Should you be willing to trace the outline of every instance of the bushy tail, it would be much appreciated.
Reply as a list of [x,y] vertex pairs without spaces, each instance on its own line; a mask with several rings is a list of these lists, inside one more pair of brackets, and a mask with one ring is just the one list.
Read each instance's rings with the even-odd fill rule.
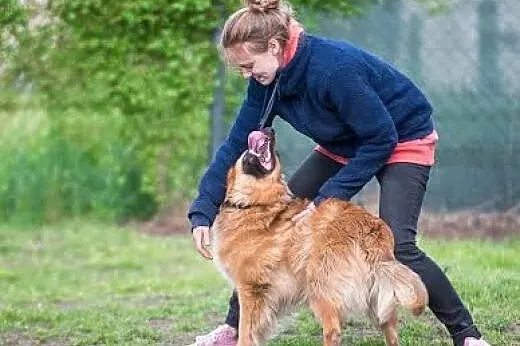
[[374,275],[374,283],[370,295],[370,303],[372,314],[374,314],[380,324],[386,322],[395,307],[396,303],[408,308],[413,314],[418,315],[423,312],[428,302],[428,295],[424,284],[418,275],[409,268],[397,261],[381,262],[376,264]]

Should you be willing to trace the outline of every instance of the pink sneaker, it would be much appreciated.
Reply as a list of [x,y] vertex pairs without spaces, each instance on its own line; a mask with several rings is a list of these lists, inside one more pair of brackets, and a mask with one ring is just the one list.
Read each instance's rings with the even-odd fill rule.
[[195,343],[189,346],[237,346],[237,333],[236,329],[226,324],[219,326],[211,332],[205,335],[197,336]]
[[482,339],[477,339],[473,337],[466,337],[464,341],[464,346],[489,346],[491,345],[484,340]]

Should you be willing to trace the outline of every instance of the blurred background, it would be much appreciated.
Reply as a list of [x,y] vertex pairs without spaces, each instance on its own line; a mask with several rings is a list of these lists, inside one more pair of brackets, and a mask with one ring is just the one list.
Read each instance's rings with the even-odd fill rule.
[[[195,195],[196,184],[214,152],[225,136],[244,91],[244,82],[225,72],[214,47],[219,25],[238,1],[140,1],[105,4],[95,0],[85,1],[4,0],[0,74],[1,157],[0,172],[0,221],[20,223],[46,223],[72,217],[85,216],[111,221],[148,220],[158,215],[172,215]],[[297,13],[309,32],[348,40],[381,56],[411,77],[424,91],[434,105],[436,126],[440,135],[437,163],[432,173],[426,204],[430,210],[444,213],[471,210],[482,212],[519,211],[520,181],[515,174],[520,168],[520,107],[519,102],[520,4],[515,0],[429,1],[388,0],[384,1],[355,1],[317,5],[296,2]],[[278,123],[282,155],[287,174],[291,173],[312,148],[312,143]],[[371,184],[358,198],[361,202],[373,199],[376,187]]]
[[[520,3],[516,1],[471,0],[446,3],[433,9],[412,1],[388,1],[373,7],[360,17],[344,20],[320,16],[317,32],[326,36],[349,40],[381,56],[409,76],[427,95],[434,107],[434,118],[440,138],[435,165],[432,171],[425,202],[426,213],[423,218],[428,233],[466,233],[475,235],[483,233],[500,236],[512,230],[520,231],[517,217],[520,212],[520,182],[515,175],[520,169],[520,81],[517,77],[520,73],[520,23],[518,19]],[[314,146],[292,133],[290,127],[278,124],[285,136],[282,153],[289,175]],[[357,201],[374,210],[377,199],[377,184],[374,180],[357,197]],[[431,216],[435,216],[435,225],[431,224]],[[503,213],[497,220],[497,213]]]
[[[117,318],[103,318],[104,328],[89,325],[82,315],[60,319],[62,306],[40,313],[22,310],[29,306],[82,297],[153,293],[153,300],[131,305],[135,306],[168,304],[171,287],[154,277],[141,282],[137,277],[146,271],[189,278],[175,287],[180,297],[198,306],[199,310],[180,305],[184,321],[174,329],[192,332],[203,325],[201,311],[209,306],[220,312],[226,303],[228,291],[221,286],[218,295],[198,302],[191,294],[203,289],[208,269],[199,273],[189,238],[186,209],[196,192],[198,181],[228,131],[245,90],[245,80],[226,71],[217,54],[215,43],[224,19],[241,5],[239,0],[0,0],[0,283],[0,290],[7,292],[0,308],[9,308],[0,315],[0,344],[16,344],[18,334],[10,335],[2,342],[2,330],[33,330],[34,324],[57,322],[58,329],[39,327],[38,337],[66,334],[83,324],[87,330],[104,330],[104,338],[86,333],[85,344],[132,342],[136,340],[117,329]],[[520,233],[520,61],[520,2],[516,0],[295,0],[291,2],[307,32],[350,41],[382,57],[409,76],[423,90],[434,106],[434,116],[440,140],[421,220],[421,234],[442,239],[489,239],[508,243]],[[279,148],[286,175],[290,175],[315,146],[282,122],[276,120]],[[514,265],[502,257],[496,262],[501,274],[494,274],[493,284],[511,288],[504,301],[514,296],[520,305],[519,271],[505,272]],[[501,338],[499,333],[520,331],[518,312],[508,312],[506,317],[487,325],[496,339],[513,346],[520,338]],[[356,197],[356,201],[377,213],[377,183],[372,182]],[[174,311],[165,308],[152,311],[157,317],[153,330],[161,329]],[[477,242],[455,248],[462,256],[483,246]],[[173,240],[149,240],[141,235],[184,235]],[[127,281],[119,286],[93,285],[110,273],[110,283]],[[494,294],[475,293],[469,288],[472,303]],[[138,313],[126,318],[140,325]],[[172,269],[163,262],[173,260],[178,264]],[[495,245],[490,245],[488,259],[495,253]],[[134,239],[126,228],[139,231]],[[492,307],[495,301],[474,304]],[[147,333],[136,327],[140,338]],[[440,254],[444,245],[432,249]]]

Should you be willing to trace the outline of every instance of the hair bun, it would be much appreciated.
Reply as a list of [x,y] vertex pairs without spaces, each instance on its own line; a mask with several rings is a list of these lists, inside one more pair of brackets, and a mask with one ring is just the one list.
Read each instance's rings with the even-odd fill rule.
[[266,12],[270,10],[275,10],[279,9],[280,1],[281,0],[247,0],[247,5],[249,9],[257,11]]

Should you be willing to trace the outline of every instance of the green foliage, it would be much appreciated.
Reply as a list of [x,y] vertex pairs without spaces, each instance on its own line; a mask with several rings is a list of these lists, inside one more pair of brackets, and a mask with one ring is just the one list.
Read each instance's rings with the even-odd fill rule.
[[[142,167],[137,163],[135,150],[125,145],[117,135],[117,130],[124,125],[123,117],[107,119],[99,115],[78,116],[70,114],[59,122],[55,121],[50,122],[43,113],[32,112],[0,117],[3,124],[0,154],[4,159],[0,168],[0,220],[18,224],[53,222],[61,219],[88,215],[107,220],[125,220],[131,217],[143,219],[149,218],[157,209],[157,204],[151,194],[141,191]],[[93,138],[92,133],[99,134]]]
[[16,28],[23,26],[26,22],[26,12],[24,8],[18,0],[3,0],[1,5],[2,10],[0,13],[0,26],[3,32],[10,33],[16,32]]
[[13,52],[16,46],[15,42],[19,39],[24,30],[27,26],[27,13],[18,0],[2,0],[3,2],[0,6],[0,72],[3,65],[12,58]]
[[[138,192],[150,196],[155,203],[163,204],[177,198],[191,196],[199,176],[208,159],[208,110],[211,103],[218,57],[213,41],[215,30],[232,11],[238,8],[240,2],[236,0],[223,0],[219,6],[208,0],[148,0],[108,2],[97,0],[50,0],[44,8],[30,1],[22,8],[17,0],[9,0],[9,15],[2,17],[0,31],[13,38],[10,53],[5,55],[7,71],[2,75],[0,84],[15,93],[31,84],[42,102],[51,122],[56,122],[56,145],[71,147],[67,149],[74,153],[74,143],[68,141],[81,137],[86,142],[106,144],[98,146],[91,159],[97,162],[108,162],[114,155],[102,138],[105,132],[87,132],[90,127],[78,119],[96,114],[106,116],[105,131],[116,121],[122,125],[111,129],[110,138],[116,138],[121,148],[133,153],[133,165],[138,168]],[[293,2],[296,11],[305,6],[305,13],[332,10],[339,15],[357,13],[369,3],[361,0],[323,2],[303,0]],[[242,88],[242,83],[230,82],[228,110],[232,113],[238,102],[237,84]],[[78,128],[73,136],[67,135],[61,126],[64,121],[69,123],[68,128]],[[129,172],[121,172],[116,181]],[[123,164],[114,162],[115,166],[128,167]],[[59,155],[73,155],[62,151]]]

